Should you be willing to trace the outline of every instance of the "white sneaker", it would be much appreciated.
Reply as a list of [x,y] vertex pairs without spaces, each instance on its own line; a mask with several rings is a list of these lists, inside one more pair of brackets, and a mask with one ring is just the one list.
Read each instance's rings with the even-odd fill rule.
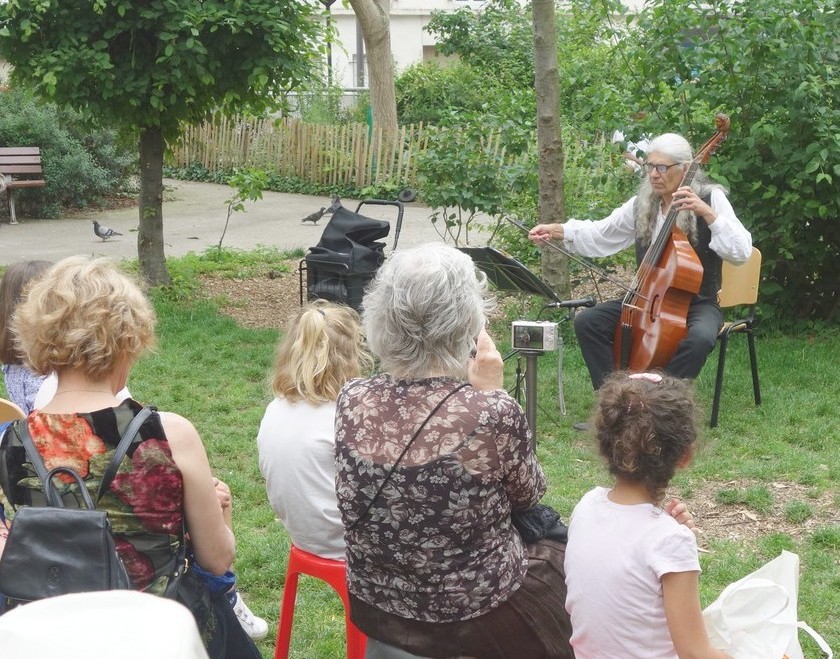
[[242,627],[251,639],[256,640],[264,638],[268,632],[268,624],[265,620],[254,615],[253,613],[244,602],[239,592],[236,592],[236,600],[233,609]]

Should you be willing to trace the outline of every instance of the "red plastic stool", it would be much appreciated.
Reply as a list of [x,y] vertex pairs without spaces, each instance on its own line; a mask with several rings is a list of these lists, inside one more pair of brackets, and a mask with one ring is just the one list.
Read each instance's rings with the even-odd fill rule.
[[344,602],[347,644],[347,659],[364,659],[367,637],[350,621],[348,593],[346,582],[346,566],[344,561],[328,559],[306,552],[292,545],[289,556],[280,615],[277,631],[277,638],[274,659],[288,659],[296,598],[299,574],[309,575],[327,582],[338,594]]

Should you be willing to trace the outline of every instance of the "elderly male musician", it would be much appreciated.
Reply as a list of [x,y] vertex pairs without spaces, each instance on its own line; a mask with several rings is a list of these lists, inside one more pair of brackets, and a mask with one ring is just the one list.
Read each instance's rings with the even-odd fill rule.
[[[735,264],[743,263],[749,258],[752,248],[751,236],[737,217],[721,186],[712,184],[702,172],[696,171],[689,187],[680,185],[694,158],[689,143],[680,135],[668,133],[656,137],[650,144],[644,168],[646,175],[637,194],[601,221],[570,220],[563,224],[540,224],[531,229],[528,236],[536,245],[559,240],[567,250],[588,257],[602,257],[614,254],[634,244],[640,261],[662,226],[672,202],[676,212],[676,226],[684,232],[703,267],[701,289],[691,300],[686,319],[687,333],[664,370],[677,377],[696,378],[715,343],[717,334],[723,323],[723,316],[717,302],[717,293],[720,287],[722,259]],[[622,312],[622,300],[611,300],[577,313],[574,326],[594,388],[598,389],[615,365],[613,344],[617,325]]]

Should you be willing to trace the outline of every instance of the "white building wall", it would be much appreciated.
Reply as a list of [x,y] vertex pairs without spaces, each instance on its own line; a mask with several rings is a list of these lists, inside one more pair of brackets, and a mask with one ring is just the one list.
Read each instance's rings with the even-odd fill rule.
[[[444,11],[451,12],[463,7],[478,9],[484,4],[483,0],[391,0],[390,10],[391,40],[391,47],[397,73],[416,63],[434,58],[435,37],[424,30],[433,11]],[[334,83],[345,88],[367,87],[366,72],[364,85],[359,85],[354,70],[358,50],[357,41],[357,20],[351,7],[342,7],[342,3],[336,2],[331,7],[331,19],[337,31],[337,42],[332,44],[333,79]],[[640,9],[644,0],[625,0],[625,5],[634,9]]]
[[[432,11],[453,11],[464,6],[478,8],[483,4],[483,0],[391,0],[390,19],[392,52],[397,72],[401,72],[410,65],[433,57],[435,38],[423,29],[428,23]],[[332,44],[333,79],[335,83],[346,88],[358,87],[354,69],[357,55],[357,20],[351,8],[344,8],[337,2],[331,8],[331,19],[337,32],[337,43]],[[363,86],[367,87],[367,80]]]

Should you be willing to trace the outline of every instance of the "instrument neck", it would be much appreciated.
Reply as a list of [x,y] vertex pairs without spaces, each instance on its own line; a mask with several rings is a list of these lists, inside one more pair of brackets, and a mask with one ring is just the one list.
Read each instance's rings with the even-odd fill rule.
[[[675,208],[671,197],[668,201],[668,207],[664,222],[654,241],[651,244],[643,260],[643,264],[652,265],[658,264],[663,251],[670,238],[679,214],[679,209]],[[687,170],[678,187],[686,187],[691,185],[700,165],[699,161],[693,160]]]

